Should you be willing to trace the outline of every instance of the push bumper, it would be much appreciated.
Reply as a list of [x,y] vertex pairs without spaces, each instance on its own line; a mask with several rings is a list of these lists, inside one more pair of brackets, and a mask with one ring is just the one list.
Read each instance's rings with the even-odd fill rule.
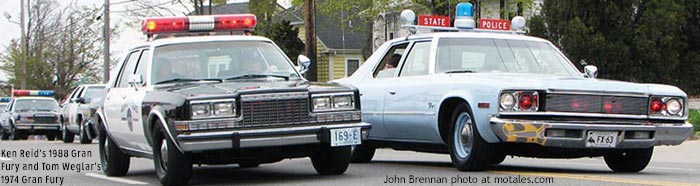
[[353,128],[361,128],[362,140],[366,139],[368,135],[368,131],[371,127],[369,123],[360,122],[358,123],[336,124],[314,126],[292,127],[264,129],[257,129],[233,131],[203,132],[184,134],[179,134],[176,138],[182,151],[188,152],[195,151],[215,150],[224,149],[232,149],[266,147],[293,145],[321,143],[327,143],[329,140],[330,129]]
[[[501,140],[505,142],[524,143],[531,143],[538,144],[542,146],[553,147],[578,148],[591,148],[586,146],[586,135],[590,131],[614,131],[618,132],[617,140],[614,149],[623,149],[648,148],[657,145],[678,145],[688,139],[692,131],[692,125],[688,123],[655,123],[650,125],[637,123],[637,124],[606,123],[605,121],[595,122],[576,122],[527,120],[515,119],[504,119],[493,117],[490,120],[490,125],[492,129]],[[649,134],[647,138],[632,137],[638,132]],[[554,136],[547,130],[555,130],[560,134],[567,134]]]

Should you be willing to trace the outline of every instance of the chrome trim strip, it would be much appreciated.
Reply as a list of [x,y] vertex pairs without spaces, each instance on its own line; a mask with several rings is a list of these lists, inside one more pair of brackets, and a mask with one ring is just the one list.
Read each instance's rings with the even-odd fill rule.
[[308,92],[286,92],[282,93],[272,93],[250,94],[245,94],[241,95],[241,101],[255,101],[276,100],[295,99],[303,99],[308,98]]
[[431,116],[437,114],[434,112],[421,112],[403,111],[389,111],[381,112],[367,111],[363,111],[362,114],[382,114],[401,115],[424,115]]
[[368,123],[361,122],[359,123],[340,124],[330,125],[321,125],[313,126],[295,127],[277,128],[261,129],[239,130],[220,131],[206,132],[199,132],[188,134],[179,134],[183,136],[196,137],[214,135],[224,135],[231,134],[235,132],[242,134],[264,133],[269,132],[293,131],[298,130],[309,130],[325,128],[338,128],[351,127],[355,127],[372,126]]
[[646,93],[621,92],[613,92],[593,91],[584,91],[574,90],[554,89],[547,89],[546,91],[547,93],[558,94],[566,94],[587,95],[591,95],[612,96],[616,96],[635,97],[649,97],[650,95]]
[[619,118],[642,119],[646,119],[649,117],[646,115],[638,115],[616,114],[612,114],[592,113],[588,113],[566,112],[556,112],[546,111],[544,112],[502,112],[498,114],[503,115],[510,115],[508,116],[517,115],[542,116],[549,116],[547,115],[556,116],[562,116],[585,117],[596,117],[615,118]]

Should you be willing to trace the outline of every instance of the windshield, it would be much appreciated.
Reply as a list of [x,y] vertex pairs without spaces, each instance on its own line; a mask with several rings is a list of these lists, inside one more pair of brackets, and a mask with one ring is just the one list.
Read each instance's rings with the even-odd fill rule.
[[515,40],[499,39],[475,38],[444,38],[439,41],[438,47],[436,69],[436,73],[463,72],[498,72],[521,73],[546,74],[568,76],[573,76],[579,74],[578,70],[571,65],[562,55],[558,53],[557,49],[544,42]]
[[92,86],[90,87],[88,87],[82,97],[91,100],[97,100],[104,96],[105,91],[104,87]]
[[219,42],[206,42],[166,45],[155,48],[153,68],[151,76],[154,83],[163,82],[167,80],[180,79],[180,80],[191,79],[195,80],[200,79],[224,79],[252,74],[255,75],[265,74],[271,76],[261,76],[264,77],[283,77],[286,79],[295,79],[300,77],[291,64],[281,51],[276,48],[273,43],[261,41],[221,41]]
[[14,105],[14,110],[19,112],[34,111],[53,111],[57,109],[58,108],[58,104],[55,100],[37,99],[24,99],[22,100],[16,100],[15,104]]

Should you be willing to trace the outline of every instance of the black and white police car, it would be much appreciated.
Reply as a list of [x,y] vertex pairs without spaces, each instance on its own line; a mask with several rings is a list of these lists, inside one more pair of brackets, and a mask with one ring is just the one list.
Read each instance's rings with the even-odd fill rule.
[[[108,89],[102,105],[97,111],[101,163],[105,174],[109,176],[123,176],[128,172],[130,157],[144,157],[153,159],[158,178],[163,185],[186,184],[190,178],[193,164],[237,164],[243,167],[254,167],[260,164],[277,162],[287,158],[310,157],[315,170],[322,175],[343,174],[347,168],[350,161],[351,146],[359,144],[366,137],[370,124],[361,122],[359,94],[356,89],[335,85],[310,83],[301,76],[310,63],[308,58],[299,56],[302,72],[297,71],[294,65],[272,41],[264,37],[248,36],[255,26],[257,18],[251,14],[149,18],[143,21],[143,29],[150,41],[129,50],[114,70],[112,78],[106,85]],[[228,33],[223,36],[215,34]],[[238,33],[246,35],[230,35]]]

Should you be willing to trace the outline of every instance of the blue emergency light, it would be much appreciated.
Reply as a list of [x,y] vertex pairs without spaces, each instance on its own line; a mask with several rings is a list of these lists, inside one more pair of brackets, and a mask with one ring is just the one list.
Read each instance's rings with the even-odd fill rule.
[[0,102],[10,102],[12,98],[8,97],[2,97],[1,99],[0,97]]
[[52,90],[14,90],[13,93],[14,96],[54,96],[55,94],[56,93]]
[[473,17],[474,15],[473,10],[473,6],[471,3],[465,2],[460,2],[462,3],[458,3],[456,7],[456,17]]

